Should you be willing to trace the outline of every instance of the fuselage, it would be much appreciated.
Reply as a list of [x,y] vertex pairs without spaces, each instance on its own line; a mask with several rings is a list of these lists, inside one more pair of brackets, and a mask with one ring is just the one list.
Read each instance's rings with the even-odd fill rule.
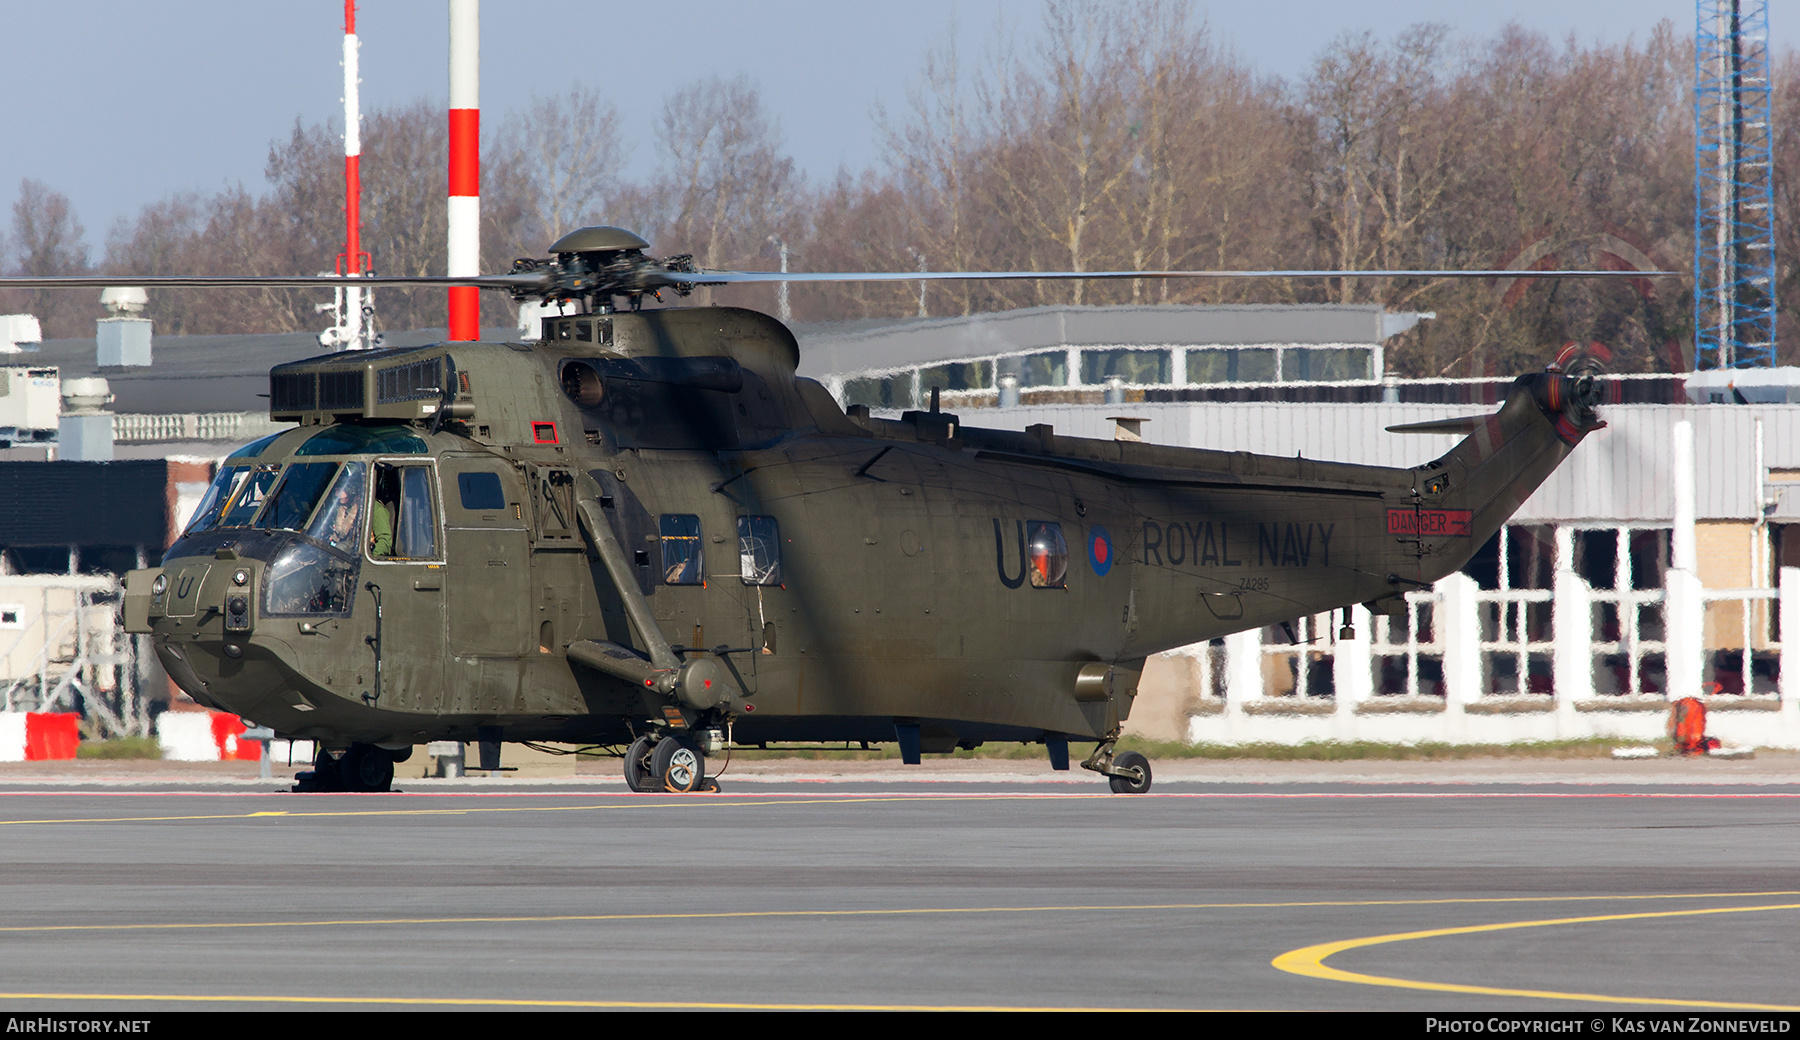
[[[727,688],[704,710],[731,722],[737,740],[893,740],[895,720],[922,721],[940,742],[1104,737],[1128,714],[1143,658],[1159,651],[1352,603],[1387,600],[1458,568],[1578,441],[1524,382],[1486,431],[1443,458],[1413,469],[1370,467],[966,427],[950,413],[913,412],[896,421],[844,414],[819,385],[793,375],[798,351],[784,326],[752,311],[697,309],[590,317],[585,340],[567,319],[538,344],[468,344],[309,359],[272,374],[273,413],[302,423],[228,458],[194,522],[157,569],[132,574],[127,603],[174,679],[198,700],[293,736],[340,744],[489,738],[616,743],[683,708],[664,691],[585,665],[593,646],[650,657],[659,638],[683,659],[713,658]],[[586,515],[605,524],[625,570],[607,565]],[[639,630],[632,604],[645,608],[655,632]]]

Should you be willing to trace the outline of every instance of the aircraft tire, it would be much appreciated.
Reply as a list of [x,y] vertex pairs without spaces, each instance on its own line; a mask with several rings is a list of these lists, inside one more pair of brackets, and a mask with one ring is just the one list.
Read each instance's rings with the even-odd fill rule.
[[354,744],[337,763],[341,781],[341,789],[356,792],[385,792],[391,790],[394,773],[394,762],[392,756],[380,748],[363,744]]
[[1146,757],[1136,751],[1126,751],[1114,756],[1113,763],[1115,767],[1127,769],[1135,768],[1141,772],[1141,779],[1134,779],[1128,776],[1113,775],[1108,777],[1110,788],[1114,793],[1129,794],[1139,794],[1147,792],[1151,788],[1152,776],[1150,764]]
[[660,781],[663,789],[675,793],[691,793],[700,789],[704,781],[705,760],[703,752],[691,738],[685,735],[670,735],[658,742],[652,755],[651,770],[652,783]]
[[624,779],[629,790],[633,792],[641,792],[654,789],[650,780],[649,760],[652,744],[650,736],[639,736],[630,746],[624,758]]
[[311,790],[315,792],[337,792],[343,790],[339,761],[331,757],[328,751],[321,746],[316,753],[312,775]]

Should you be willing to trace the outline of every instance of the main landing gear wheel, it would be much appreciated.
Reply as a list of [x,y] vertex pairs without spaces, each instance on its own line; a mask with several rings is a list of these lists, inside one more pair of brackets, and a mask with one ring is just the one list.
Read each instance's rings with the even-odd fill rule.
[[1147,792],[1151,786],[1152,776],[1150,765],[1146,757],[1136,751],[1124,751],[1113,757],[1113,766],[1117,769],[1123,771],[1137,770],[1137,776],[1114,774],[1109,776],[1109,784],[1113,793],[1138,794]]
[[656,789],[651,778],[650,760],[654,743],[649,736],[640,736],[629,747],[624,759],[624,778],[629,791],[640,792]]
[[665,790],[676,793],[690,793],[701,789],[704,779],[704,756],[698,745],[686,735],[669,735],[657,743],[651,757],[651,771],[652,783],[660,781]]
[[357,792],[385,792],[391,790],[395,763],[393,755],[385,750],[368,744],[354,744],[336,764],[342,790]]
[[291,791],[298,793],[317,793],[334,792],[344,790],[340,781],[339,763],[324,747],[319,747],[316,753],[312,770],[296,774],[295,781]]

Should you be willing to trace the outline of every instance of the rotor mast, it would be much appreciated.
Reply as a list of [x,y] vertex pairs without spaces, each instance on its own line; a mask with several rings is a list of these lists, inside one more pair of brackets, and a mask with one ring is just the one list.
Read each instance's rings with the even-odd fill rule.
[[[449,0],[450,28],[450,95],[448,151],[448,215],[447,274],[452,277],[471,277],[480,275],[479,218],[479,0]],[[478,289],[473,286],[455,286],[448,289],[448,340],[469,342],[480,338]]]

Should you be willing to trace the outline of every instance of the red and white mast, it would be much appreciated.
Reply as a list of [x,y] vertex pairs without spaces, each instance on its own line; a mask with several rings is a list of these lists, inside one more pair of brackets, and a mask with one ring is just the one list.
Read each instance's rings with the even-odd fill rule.
[[[337,258],[337,273],[357,277],[370,271],[369,257],[360,246],[360,134],[358,42],[355,26],[356,0],[345,0],[345,32],[343,48],[344,88],[345,200],[346,230],[345,251]],[[343,345],[352,349],[366,348],[369,330],[365,327],[364,291],[356,286],[343,289],[343,308],[340,324]]]
[[[479,0],[449,0],[450,26],[450,77],[447,275],[454,277],[480,274],[479,217]],[[480,338],[478,289],[470,285],[449,288],[448,339],[470,341]]]

